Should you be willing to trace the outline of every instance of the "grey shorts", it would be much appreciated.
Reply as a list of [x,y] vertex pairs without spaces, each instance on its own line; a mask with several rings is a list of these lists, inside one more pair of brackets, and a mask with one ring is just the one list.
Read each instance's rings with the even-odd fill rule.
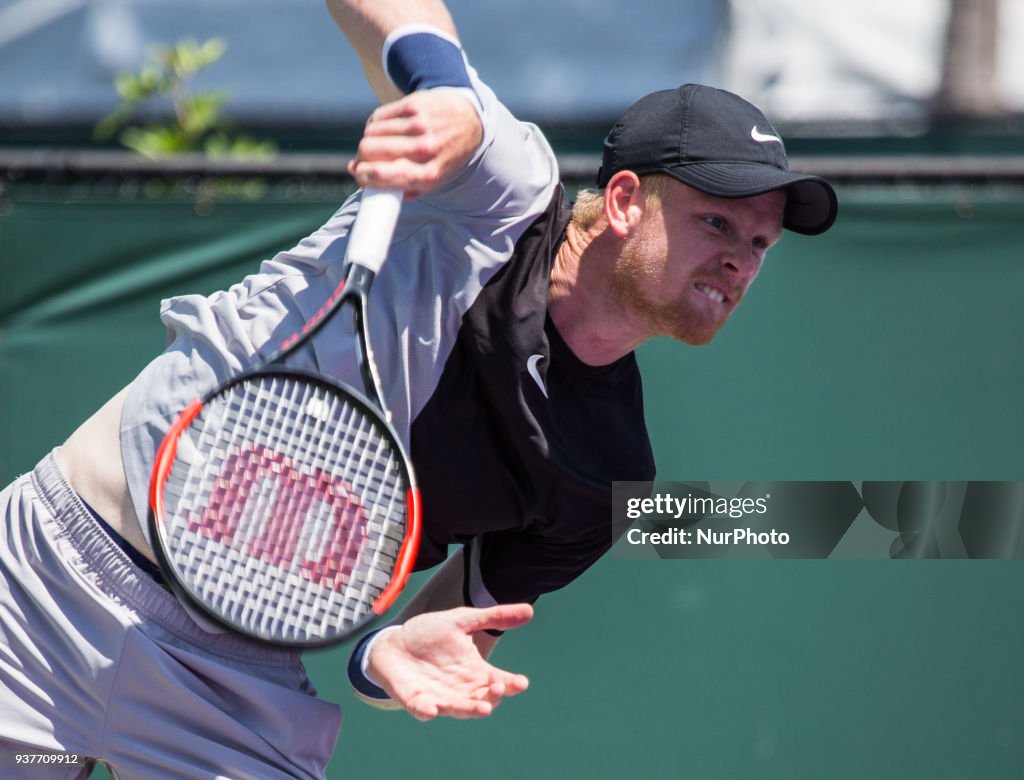
[[88,764],[23,767],[14,763],[14,754],[45,750],[63,751],[107,762],[120,780],[167,778],[322,778],[340,729],[341,713],[336,705],[317,699],[297,652],[278,649],[231,634],[210,634],[197,627],[172,595],[136,568],[95,521],[62,476],[51,455],[0,493],[0,511],[4,524],[0,539],[0,778],[72,778],[88,776]]

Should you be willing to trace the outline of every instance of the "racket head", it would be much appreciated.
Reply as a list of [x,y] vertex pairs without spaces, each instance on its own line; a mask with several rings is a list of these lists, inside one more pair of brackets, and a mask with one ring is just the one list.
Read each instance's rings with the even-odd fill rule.
[[292,647],[318,647],[341,642],[362,630],[395,601],[413,567],[420,537],[420,499],[411,465],[398,436],[379,410],[354,388],[310,372],[286,368],[251,371],[230,381],[188,407],[175,422],[158,451],[151,481],[149,523],[157,559],[174,592],[206,616],[233,630],[267,642]]

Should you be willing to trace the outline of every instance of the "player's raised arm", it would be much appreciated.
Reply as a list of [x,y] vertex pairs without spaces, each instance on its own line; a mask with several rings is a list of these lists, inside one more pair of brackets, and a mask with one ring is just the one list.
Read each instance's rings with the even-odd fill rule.
[[382,53],[384,42],[390,33],[401,26],[413,24],[434,27],[452,37],[456,37],[455,26],[444,4],[435,0],[326,0],[328,9],[361,60],[369,82],[383,104],[402,98],[403,93],[390,82],[382,67]]
[[384,104],[370,115],[356,157],[348,168],[361,186],[402,189],[410,197],[435,189],[467,162],[482,141],[483,129],[465,61],[450,15],[442,3],[431,0],[327,0],[328,9],[361,59],[370,85]]

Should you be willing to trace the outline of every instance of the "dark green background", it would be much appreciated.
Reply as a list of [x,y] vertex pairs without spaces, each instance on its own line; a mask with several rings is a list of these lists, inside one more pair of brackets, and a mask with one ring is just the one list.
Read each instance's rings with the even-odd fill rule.
[[[1024,764],[1023,575],[1016,561],[638,561],[607,558],[566,591],[542,600],[533,625],[505,637],[495,660],[531,677],[531,689],[485,721],[418,724],[402,713],[379,713],[355,702],[344,687],[344,651],[314,654],[308,662],[324,696],[341,704],[347,715],[330,777],[420,777],[967,778],[1017,778]],[[824,238],[787,236],[772,254],[743,306],[711,347],[693,349],[658,340],[641,348],[648,418],[662,480],[1022,480],[1024,284],[1024,192],[951,188],[845,189],[841,190],[841,220]],[[222,288],[324,222],[343,196],[339,189],[269,186],[259,198],[198,204],[187,194],[167,196],[158,185],[95,182],[7,185],[0,208],[0,483],[25,470],[138,371],[164,344],[156,309],[161,296]]]

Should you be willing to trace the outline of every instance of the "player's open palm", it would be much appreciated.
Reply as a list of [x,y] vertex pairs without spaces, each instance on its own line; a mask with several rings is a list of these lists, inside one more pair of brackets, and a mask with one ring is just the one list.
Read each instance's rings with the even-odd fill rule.
[[524,675],[507,672],[492,665],[483,658],[473,639],[473,633],[486,629],[506,630],[522,625],[532,618],[532,608],[527,603],[479,609],[465,607],[418,615],[406,621],[400,630],[388,632],[374,646],[370,661],[372,675],[392,697],[417,719],[428,720],[438,716],[462,718],[487,717],[502,698],[522,692],[529,684]]

